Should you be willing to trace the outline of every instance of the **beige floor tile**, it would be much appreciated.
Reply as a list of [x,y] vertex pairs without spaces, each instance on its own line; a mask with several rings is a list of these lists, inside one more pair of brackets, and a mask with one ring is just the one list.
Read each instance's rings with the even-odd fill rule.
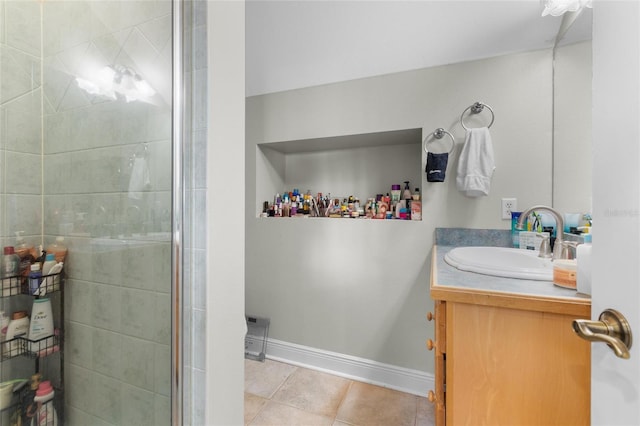
[[411,426],[415,425],[417,405],[416,396],[377,386],[358,382],[353,382],[349,389],[345,398],[338,411],[337,420],[355,425],[370,426]]
[[269,401],[253,421],[248,424],[252,426],[332,426],[333,419],[329,417],[307,412],[303,410],[273,401]]
[[352,425],[337,420],[333,422],[332,426],[352,426]]
[[278,389],[295,370],[297,367],[291,365],[270,360],[266,360],[262,362],[245,359],[245,392],[266,398],[271,398]]
[[273,397],[272,400],[296,407],[306,411],[334,418],[349,386],[350,380],[318,371],[300,368],[294,372],[280,388]]
[[417,397],[417,403],[416,426],[435,426],[435,410],[434,403],[432,403],[425,397]]
[[244,397],[244,423],[247,424],[252,420],[253,420],[268,401],[267,399],[245,392]]

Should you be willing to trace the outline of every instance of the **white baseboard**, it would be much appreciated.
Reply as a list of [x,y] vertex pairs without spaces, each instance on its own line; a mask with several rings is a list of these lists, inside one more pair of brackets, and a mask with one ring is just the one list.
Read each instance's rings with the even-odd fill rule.
[[267,342],[266,358],[332,374],[354,380],[373,384],[421,396],[426,396],[429,390],[434,388],[434,375],[420,371],[378,362],[371,360],[309,347],[269,338]]

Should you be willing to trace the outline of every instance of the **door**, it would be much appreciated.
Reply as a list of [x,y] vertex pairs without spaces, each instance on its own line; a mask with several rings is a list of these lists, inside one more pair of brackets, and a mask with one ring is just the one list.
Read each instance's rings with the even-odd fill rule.
[[627,318],[637,338],[630,352],[630,360],[618,359],[604,343],[592,343],[592,425],[640,425],[640,189],[640,5],[636,2],[620,2],[596,1],[594,5],[593,40],[593,211],[594,220],[592,318],[596,320],[604,309],[611,308],[618,310]]

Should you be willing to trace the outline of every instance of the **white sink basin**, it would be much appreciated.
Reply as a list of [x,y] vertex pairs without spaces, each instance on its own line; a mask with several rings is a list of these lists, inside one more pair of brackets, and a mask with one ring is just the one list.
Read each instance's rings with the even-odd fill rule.
[[551,260],[539,258],[537,251],[498,247],[457,247],[448,252],[444,258],[448,264],[460,270],[500,277],[547,281],[553,281],[553,268]]

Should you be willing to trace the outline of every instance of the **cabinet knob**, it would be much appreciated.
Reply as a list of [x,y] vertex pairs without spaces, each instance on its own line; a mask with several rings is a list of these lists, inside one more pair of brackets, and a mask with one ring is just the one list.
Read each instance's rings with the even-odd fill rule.
[[434,317],[433,313],[432,312],[428,312],[426,315],[427,322],[428,321],[432,321]]
[[428,393],[427,399],[432,403],[434,403],[436,400],[436,396],[434,391],[432,390],[431,389]]
[[435,345],[432,339],[428,339],[426,342],[426,346],[429,351],[434,350],[432,349],[436,346]]

